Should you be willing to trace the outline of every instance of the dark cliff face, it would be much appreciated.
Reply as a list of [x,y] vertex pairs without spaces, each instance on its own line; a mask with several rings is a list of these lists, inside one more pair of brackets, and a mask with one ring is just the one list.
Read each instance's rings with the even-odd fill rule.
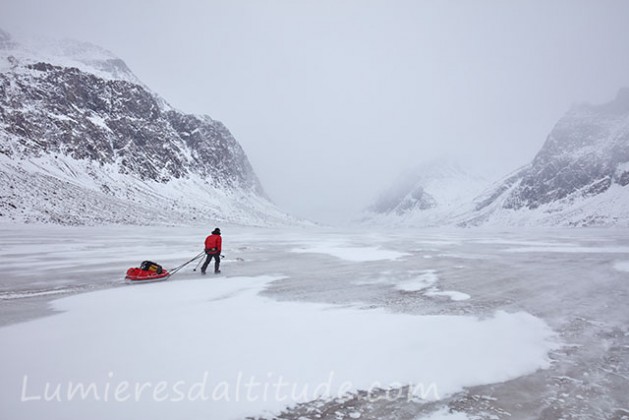
[[[590,197],[605,192],[613,185],[626,186],[629,182],[629,173],[626,164],[629,160],[629,89],[622,89],[614,101],[600,106],[585,106],[575,107],[556,124],[543,146],[530,165],[507,180],[496,191],[504,192],[514,186],[504,201],[502,206],[508,209],[535,208],[565,199]],[[490,199],[480,203],[476,209],[481,209],[495,201]],[[491,196],[495,199],[501,194]]]
[[263,195],[262,189],[241,147],[222,124],[209,118],[183,114],[171,109],[163,109],[156,97],[142,86],[122,80],[106,80],[74,68],[60,67],[45,63],[36,63],[20,67],[18,63],[11,71],[0,74],[0,123],[3,132],[0,152],[12,157],[22,157],[61,154],[80,160],[84,159],[104,163],[118,163],[121,173],[135,175],[144,180],[149,179],[166,182],[174,178],[181,178],[193,173],[209,178],[215,186],[227,188],[244,188]]

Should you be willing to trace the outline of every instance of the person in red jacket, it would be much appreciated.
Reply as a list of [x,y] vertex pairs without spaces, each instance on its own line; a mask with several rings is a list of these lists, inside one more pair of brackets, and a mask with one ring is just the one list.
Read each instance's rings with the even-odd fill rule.
[[207,255],[206,261],[204,263],[201,268],[201,273],[205,274],[208,266],[213,258],[215,259],[214,268],[215,275],[216,274],[220,273],[219,267],[220,263],[220,256],[222,249],[222,240],[221,233],[219,228],[215,228],[211,235],[205,239],[205,252]]

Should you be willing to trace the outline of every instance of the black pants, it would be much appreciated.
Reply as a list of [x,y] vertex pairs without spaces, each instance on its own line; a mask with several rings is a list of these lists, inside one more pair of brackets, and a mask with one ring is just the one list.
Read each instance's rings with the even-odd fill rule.
[[204,274],[213,257],[215,259],[214,268],[214,272],[217,273],[219,272],[220,258],[220,254],[218,253],[216,254],[207,254],[207,257],[205,262],[204,263],[201,268],[201,272]]

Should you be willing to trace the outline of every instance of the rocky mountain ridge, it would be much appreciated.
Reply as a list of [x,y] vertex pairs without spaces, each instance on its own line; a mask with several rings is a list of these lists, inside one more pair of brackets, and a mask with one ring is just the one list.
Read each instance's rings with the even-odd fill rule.
[[[112,222],[123,223],[184,222],[192,218],[250,223],[282,222],[291,219],[270,203],[244,151],[225,126],[207,116],[185,114],[170,107],[164,100],[141,83],[121,60],[98,47],[69,41],[45,45],[41,50],[24,46],[12,40],[8,34],[0,32],[0,175],[2,179],[0,212],[3,219],[22,221],[51,221],[61,223],[93,223]],[[95,201],[114,204],[105,215],[82,211]]]
[[507,177],[475,200],[474,211],[462,224],[473,225],[496,222],[505,223],[511,217],[516,224],[544,224],[574,226],[609,225],[629,225],[629,143],[629,89],[620,89],[614,101],[600,105],[577,105],[558,121],[540,150],[531,163]]

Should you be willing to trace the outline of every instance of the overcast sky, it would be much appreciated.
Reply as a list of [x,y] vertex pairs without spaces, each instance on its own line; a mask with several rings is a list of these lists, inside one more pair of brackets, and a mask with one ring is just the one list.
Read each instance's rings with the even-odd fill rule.
[[180,111],[208,115],[225,123],[245,150],[267,193],[282,208],[297,215],[325,222],[346,219],[362,209],[404,169],[444,155],[457,156],[463,164],[503,175],[531,161],[557,120],[575,103],[602,103],[613,99],[618,89],[629,84],[629,1],[590,0],[456,1],[284,0],[280,1],[104,0],[0,0],[0,28],[18,36],[41,35],[72,38],[98,44],[122,58],[142,81]]

